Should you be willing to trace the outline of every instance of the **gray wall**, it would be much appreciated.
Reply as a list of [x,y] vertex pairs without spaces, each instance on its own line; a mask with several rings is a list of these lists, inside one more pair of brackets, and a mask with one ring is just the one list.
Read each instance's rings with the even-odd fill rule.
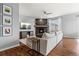
[[79,13],[72,13],[74,14],[70,14],[62,16],[62,21],[63,31],[64,37],[77,38],[79,38],[79,34],[78,36],[79,32]]
[[[0,38],[0,50],[3,49],[9,48],[9,47],[17,45],[19,42],[19,5],[17,4],[12,4],[4,3],[4,5],[7,5],[12,7],[13,11],[13,17],[12,15],[13,19],[13,23],[12,30],[12,35],[10,36],[3,37],[2,35]],[[0,10],[0,16],[1,14],[2,10],[1,12]],[[0,6],[2,6],[2,4],[0,4]],[[0,8],[1,10],[1,7]]]

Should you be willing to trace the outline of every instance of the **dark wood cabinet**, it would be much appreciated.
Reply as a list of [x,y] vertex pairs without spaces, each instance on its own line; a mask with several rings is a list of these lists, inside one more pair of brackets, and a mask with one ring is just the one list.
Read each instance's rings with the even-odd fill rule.
[[20,36],[19,34],[21,40],[22,39],[27,37],[27,35],[32,36],[33,36],[33,31],[20,31]]
[[35,25],[39,25],[40,27],[40,25],[45,26],[47,25],[47,19],[41,19],[37,18],[39,19],[35,19]]

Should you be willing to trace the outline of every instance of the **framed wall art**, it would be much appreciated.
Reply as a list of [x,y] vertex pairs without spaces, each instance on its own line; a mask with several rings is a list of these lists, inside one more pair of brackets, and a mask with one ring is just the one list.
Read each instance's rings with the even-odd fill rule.
[[8,16],[3,16],[3,25],[12,25],[12,17]]
[[3,14],[12,15],[12,8],[10,6],[4,5],[3,6]]
[[12,28],[10,27],[3,27],[3,36],[8,36],[12,35]]

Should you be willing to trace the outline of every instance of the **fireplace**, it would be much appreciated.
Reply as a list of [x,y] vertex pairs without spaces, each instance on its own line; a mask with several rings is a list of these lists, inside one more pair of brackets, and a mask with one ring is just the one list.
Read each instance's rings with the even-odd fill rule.
[[36,36],[38,37],[42,37],[42,36],[44,32],[48,32],[48,28],[47,19],[43,19],[39,20],[41,19],[36,19],[35,22]]
[[44,33],[44,28],[39,28],[39,33]]

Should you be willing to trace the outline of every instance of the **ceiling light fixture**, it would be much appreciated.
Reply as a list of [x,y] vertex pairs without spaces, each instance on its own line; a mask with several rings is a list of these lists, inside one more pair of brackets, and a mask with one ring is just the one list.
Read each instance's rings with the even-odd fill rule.
[[43,10],[41,14],[40,21],[41,22],[42,22],[42,18],[45,18],[43,16],[47,17],[47,15],[53,14],[50,12],[46,12],[48,11]]

